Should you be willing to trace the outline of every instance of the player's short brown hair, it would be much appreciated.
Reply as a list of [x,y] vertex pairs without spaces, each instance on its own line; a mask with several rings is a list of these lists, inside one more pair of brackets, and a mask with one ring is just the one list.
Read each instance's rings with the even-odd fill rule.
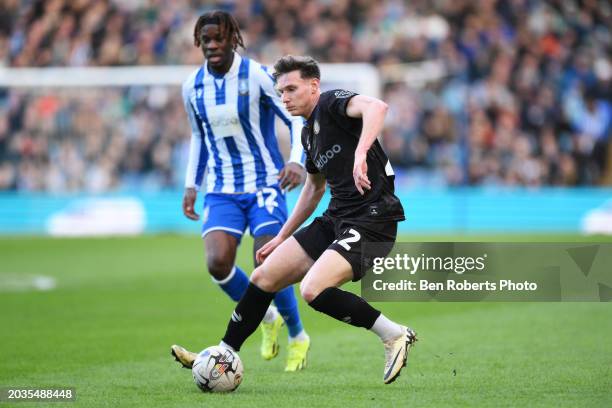
[[277,78],[281,75],[298,70],[302,79],[308,79],[313,78],[320,79],[320,70],[317,61],[313,58],[309,56],[300,56],[286,55],[277,60],[274,66],[274,77]]

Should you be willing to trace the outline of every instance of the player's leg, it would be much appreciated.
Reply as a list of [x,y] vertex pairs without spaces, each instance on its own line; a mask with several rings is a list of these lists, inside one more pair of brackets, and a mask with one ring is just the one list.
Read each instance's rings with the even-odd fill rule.
[[[299,342],[308,343],[305,347],[307,349],[310,341],[308,336],[303,328],[299,314],[296,296],[294,295],[293,285],[289,285],[276,293],[274,300],[276,307],[270,306],[263,319],[261,324],[262,340],[260,350],[261,355],[264,359],[268,360],[277,356],[280,350],[279,339],[281,329],[284,323],[286,323],[289,331],[289,350],[294,350],[292,343]],[[255,236],[254,253],[255,253],[275,236],[272,235]],[[289,360],[292,353],[290,352],[287,356]],[[296,371],[289,368],[287,371]]]
[[236,254],[239,241],[234,235],[222,230],[215,230],[207,233],[204,239],[205,252],[207,268],[213,281],[234,301],[238,301],[241,297],[248,284],[248,277],[244,271],[235,264]]
[[[255,195],[245,194],[238,195],[222,194],[207,194],[204,205],[202,235],[204,239],[207,266],[213,280],[233,301],[239,301],[248,286],[249,279],[247,275],[239,266],[235,264],[237,248],[240,242],[248,221],[253,218],[250,212],[250,203]],[[268,312],[271,322],[276,319],[276,310],[272,307]],[[266,224],[260,230],[265,233],[266,229],[275,226]]]
[[[293,339],[304,337],[305,335],[302,323],[300,317],[296,297],[293,290],[293,286],[289,286],[277,292],[274,302],[278,311],[287,325],[288,328],[290,341]],[[276,235],[263,235],[255,238],[254,253],[255,253],[264,245],[272,239]]]
[[[248,201],[244,202],[251,234],[254,238],[253,253],[253,263],[255,267],[259,266],[255,255],[258,250],[277,234],[282,224],[286,218],[286,206],[279,207],[279,203],[277,197],[281,192],[275,189],[268,187],[259,190],[255,193],[248,195]],[[270,305],[265,314],[260,325],[262,336],[260,350],[261,357],[266,360],[270,360],[278,355],[280,348],[278,339],[284,322],[283,318],[275,306]]]
[[281,244],[269,256],[262,265],[257,268],[251,276],[251,283],[245,294],[239,303],[229,323],[221,345],[237,350],[254,330],[265,313],[265,309],[273,299],[275,292],[285,287],[301,280],[306,273],[323,252],[334,240],[334,231],[333,222],[327,217],[318,217],[309,225],[303,228]]
[[207,268],[214,282],[234,301],[238,301],[241,297],[248,284],[248,277],[244,271],[235,264],[236,252],[246,226],[246,216],[240,207],[237,196],[226,194],[206,194],[203,213],[202,236],[204,240],[205,252]]
[[[207,268],[213,281],[234,301],[238,301],[248,286],[248,277],[243,270],[234,265],[237,249],[246,225],[246,218],[234,196],[225,194],[206,194],[204,203],[202,233],[204,243]],[[176,360],[185,368],[191,368],[198,355],[178,345],[172,345],[171,351]]]
[[[258,266],[255,255],[258,250],[278,234],[287,218],[287,210],[285,196],[279,187],[269,187],[259,191],[253,198],[249,211],[249,224],[251,232],[255,239],[253,255],[255,265]],[[289,346],[288,361],[286,371],[293,371],[303,365],[310,342],[309,338],[304,329],[300,318],[296,296],[291,285],[278,292],[275,296],[274,302],[282,318],[287,325],[289,334]],[[277,320],[271,320],[271,313],[267,312],[262,322],[262,341],[261,354],[266,360],[277,355],[279,347],[277,339],[281,321]]]
[[[279,338],[282,327],[285,324],[283,318],[275,306],[270,305],[265,314],[260,325],[262,336],[260,350],[260,354],[264,360],[270,360],[278,355],[280,349]],[[253,251],[254,253],[273,237],[266,235],[265,236],[255,237],[254,242]],[[256,268],[259,264],[254,257],[254,264]]]
[[[308,351],[310,347],[310,338],[303,327],[300,317],[297,300],[294,290],[294,285],[290,285],[277,292],[274,298],[274,302],[281,317],[273,322],[266,322],[267,312],[261,324],[262,334],[262,340],[261,353],[264,358],[270,355],[275,356],[278,352],[279,348],[278,341],[278,330],[281,326],[278,323],[286,322],[288,329],[288,349],[285,368],[285,371],[291,372],[299,370],[305,367]],[[271,239],[273,239],[272,234],[255,238],[255,252]]]
[[351,264],[335,250],[326,250],[307,273],[300,285],[300,292],[305,301],[316,310],[326,314],[340,321],[359,327],[370,329],[381,312],[376,310],[362,298],[352,293],[339,289],[340,286],[353,278],[353,270]]
[[352,228],[346,228],[334,243],[320,257],[306,275],[300,286],[301,294],[311,307],[340,321],[372,331],[380,337],[385,347],[386,360],[383,381],[388,384],[396,379],[401,369],[405,364],[409,348],[416,340],[416,335],[412,330],[393,322],[363,299],[355,294],[339,289],[341,285],[350,280],[359,280],[365,271],[362,262],[362,248],[359,241],[363,239],[372,242],[388,241],[390,245],[386,246],[382,253],[366,253],[366,257],[379,256],[386,256],[390,249],[395,238],[396,227],[392,226],[376,232],[356,227]]
[[263,264],[256,268],[251,276],[251,280],[242,298],[237,305],[228,324],[227,329],[222,341],[222,345],[238,351],[244,342],[255,330],[260,323],[275,295],[281,289],[300,281],[313,263],[312,259],[297,242],[293,236],[285,241],[267,258]]

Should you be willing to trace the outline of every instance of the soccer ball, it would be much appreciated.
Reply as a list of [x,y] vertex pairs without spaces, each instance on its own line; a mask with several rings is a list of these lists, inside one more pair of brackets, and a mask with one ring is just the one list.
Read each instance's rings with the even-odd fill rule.
[[242,381],[243,375],[243,365],[238,355],[230,350],[219,346],[212,346],[199,353],[193,365],[192,370],[193,377],[196,384],[203,392],[230,392],[236,390]]

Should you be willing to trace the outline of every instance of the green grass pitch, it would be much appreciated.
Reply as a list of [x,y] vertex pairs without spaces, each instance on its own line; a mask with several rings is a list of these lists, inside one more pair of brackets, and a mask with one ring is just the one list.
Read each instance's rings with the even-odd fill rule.
[[[390,386],[382,385],[383,349],[375,335],[340,323],[309,309],[300,298],[300,309],[312,342],[308,368],[301,373],[283,373],[286,350],[284,338],[279,358],[267,363],[258,356],[259,332],[249,339],[240,354],[245,367],[245,379],[237,392],[226,395],[202,394],[193,383],[190,371],[181,369],[173,362],[168,349],[174,342],[195,350],[219,343],[233,305],[211,281],[204,269],[202,242],[198,237],[165,235],[134,238],[88,239],[4,238],[0,240],[0,290],[0,387],[75,387],[78,401],[71,403],[53,403],[53,407],[195,406],[250,407],[470,406],[612,406],[612,304],[596,303],[377,303],[385,314],[416,329],[420,338],[401,377]],[[6,282],[27,275],[44,275],[55,279],[58,287],[49,291],[7,291]],[[239,264],[250,270],[252,241],[246,239],[239,255]],[[570,235],[536,238],[543,241],[574,241],[586,239]],[[413,240],[458,240],[454,237],[404,237]],[[46,405],[42,403],[19,403],[19,407]],[[510,237],[514,240],[531,240],[535,237]],[[509,237],[487,237],[504,242]]]

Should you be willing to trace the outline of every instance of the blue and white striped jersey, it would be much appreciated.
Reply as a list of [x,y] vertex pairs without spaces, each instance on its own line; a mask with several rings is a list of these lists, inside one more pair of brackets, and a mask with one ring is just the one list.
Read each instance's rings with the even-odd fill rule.
[[293,117],[286,111],[275,90],[273,79],[264,66],[234,52],[234,61],[229,71],[223,76],[216,76],[209,72],[206,63],[190,75],[183,85],[182,92],[185,107],[190,122],[192,134],[185,186],[200,189],[207,168],[206,192],[234,193],[251,192],[263,187],[278,183],[277,177],[284,164],[276,136],[274,116],[278,115],[291,129],[291,152],[289,160],[303,165],[304,159],[301,137],[303,119],[297,116]]

